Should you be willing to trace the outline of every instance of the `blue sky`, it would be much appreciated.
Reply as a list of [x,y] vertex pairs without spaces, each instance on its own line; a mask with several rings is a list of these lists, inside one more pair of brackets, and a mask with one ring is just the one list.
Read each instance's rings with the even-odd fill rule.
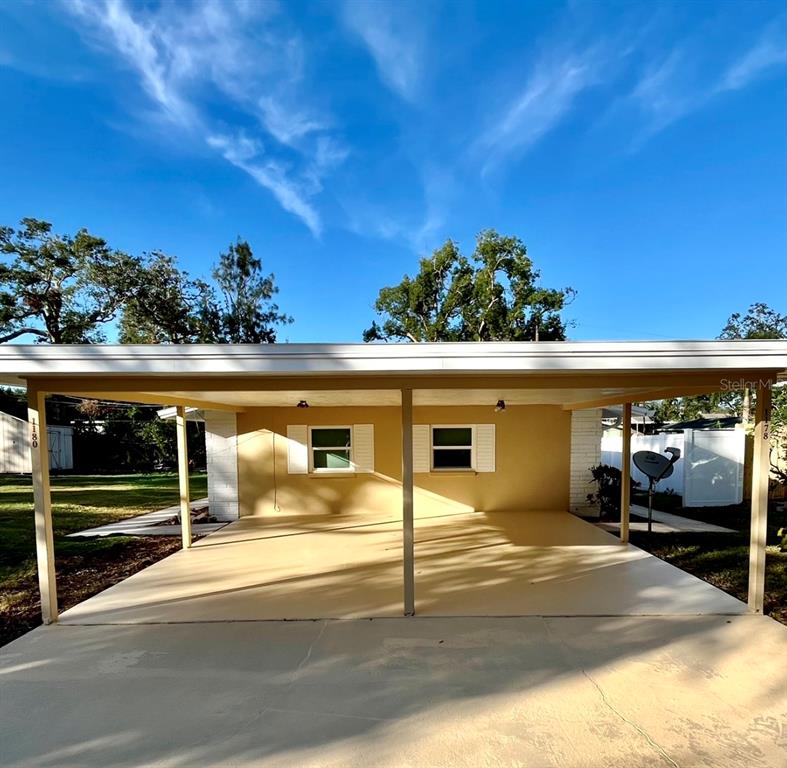
[[66,233],[84,227],[130,253],[156,249],[175,255],[189,272],[206,276],[218,253],[238,235],[248,240],[280,285],[279,304],[297,320],[280,335],[289,341],[356,341],[372,319],[377,290],[416,270],[417,259],[451,237],[469,251],[477,232],[488,227],[523,238],[548,287],[573,286],[579,295],[566,314],[576,322],[572,339],[716,337],[729,314],[759,300],[787,312],[787,11],[777,2],[607,3],[502,2],[346,3],[254,2],[132,3],[125,0],[30,3],[19,0],[0,5],[0,164],[0,224],[14,225],[23,215],[44,218]]

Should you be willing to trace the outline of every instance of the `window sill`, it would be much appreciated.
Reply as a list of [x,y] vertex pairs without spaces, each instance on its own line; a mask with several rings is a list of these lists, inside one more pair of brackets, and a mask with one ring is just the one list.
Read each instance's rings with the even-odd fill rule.
[[312,479],[324,479],[347,478],[352,478],[357,477],[357,473],[354,471],[343,471],[315,472],[313,471],[308,473],[308,477]]
[[480,473],[471,469],[467,470],[455,469],[448,469],[444,470],[431,470],[427,473],[431,476],[476,476]]

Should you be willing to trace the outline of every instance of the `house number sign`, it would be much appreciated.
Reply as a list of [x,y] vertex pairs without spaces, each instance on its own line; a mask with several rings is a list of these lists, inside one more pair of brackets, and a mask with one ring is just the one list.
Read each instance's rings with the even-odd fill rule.
[[38,430],[37,425],[34,420],[31,424],[31,444],[33,448],[38,448]]

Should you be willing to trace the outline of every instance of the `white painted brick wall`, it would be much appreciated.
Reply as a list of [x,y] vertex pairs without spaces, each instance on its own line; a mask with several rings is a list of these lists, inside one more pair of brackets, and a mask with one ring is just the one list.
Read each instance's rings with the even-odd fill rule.
[[204,411],[205,421],[206,460],[208,479],[208,494],[210,514],[220,520],[235,520],[239,517],[237,451],[237,422],[235,413],[218,411]]
[[570,481],[570,507],[572,511],[578,511],[588,507],[586,496],[595,490],[592,481],[592,476],[589,469],[600,463],[601,455],[602,421],[602,414],[601,409],[587,409],[572,411],[571,436]]

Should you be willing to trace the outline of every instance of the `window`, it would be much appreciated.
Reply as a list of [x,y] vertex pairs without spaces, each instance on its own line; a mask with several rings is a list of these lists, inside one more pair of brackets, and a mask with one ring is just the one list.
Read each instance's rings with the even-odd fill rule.
[[432,430],[432,469],[436,471],[445,470],[473,470],[474,427],[470,426],[434,426]]
[[310,455],[311,471],[321,472],[352,471],[352,427],[311,427],[310,432]]

